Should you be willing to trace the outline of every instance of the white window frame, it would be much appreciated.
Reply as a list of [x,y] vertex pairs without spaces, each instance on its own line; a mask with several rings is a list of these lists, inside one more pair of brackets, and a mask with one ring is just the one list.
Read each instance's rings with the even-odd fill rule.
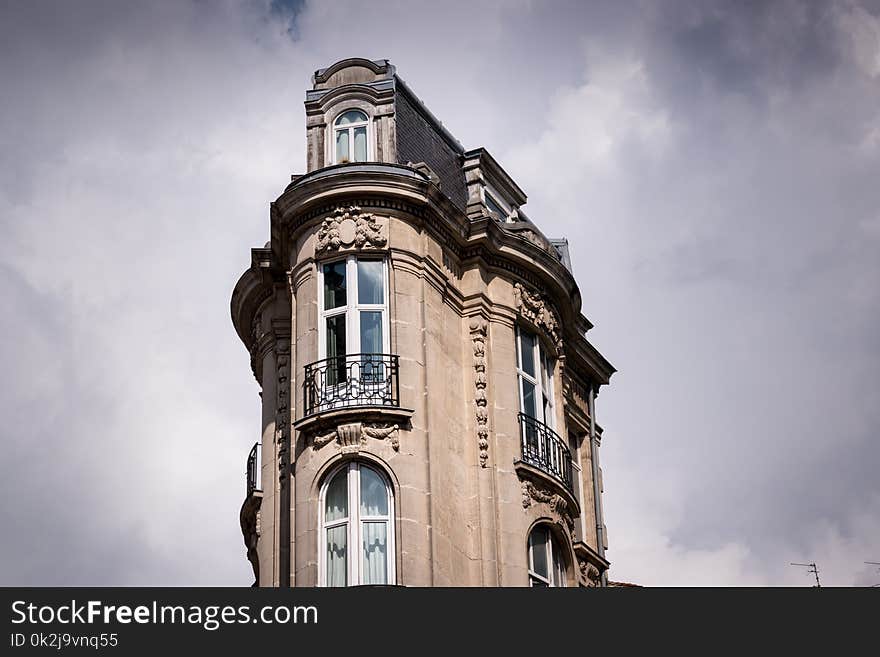
[[501,195],[496,192],[495,189],[488,185],[484,185],[482,188],[483,194],[483,201],[487,209],[491,210],[489,206],[489,199],[502,210],[501,219],[503,222],[508,223],[513,221],[512,215],[513,211],[509,204],[503,201]]
[[[381,469],[367,462],[354,460],[341,465],[330,472],[322,485],[319,500],[319,516],[318,557],[319,573],[318,586],[327,587],[326,538],[327,529],[347,525],[347,586],[360,585],[363,566],[363,551],[362,546],[363,534],[362,525],[367,522],[386,522],[386,561],[387,585],[392,585],[396,583],[395,517],[394,492],[388,477]],[[360,469],[366,467],[378,474],[385,486],[388,503],[388,516],[360,516]],[[346,518],[326,522],[326,495],[330,484],[342,471],[346,471],[348,496],[348,514]],[[353,549],[357,549],[357,558],[353,558]]]
[[[370,114],[360,107],[348,107],[338,110],[329,125],[328,154],[328,160],[333,164],[341,164],[338,160],[336,149],[336,133],[339,131],[349,131],[350,154],[353,154],[354,146],[354,129],[360,127],[366,127],[366,158],[365,162],[369,162],[373,160],[373,133],[372,120]],[[337,126],[336,123],[345,113],[351,111],[356,111],[361,113],[366,116],[366,121],[348,124],[345,126]],[[350,159],[345,163],[355,163],[356,160]]]
[[[517,325],[516,330],[516,355],[517,379],[521,412],[532,417],[526,410],[524,404],[524,392],[523,381],[528,381],[535,386],[535,399],[542,407],[535,413],[540,416],[536,419],[555,431],[557,427],[554,382],[555,359],[550,358],[544,349],[540,335]],[[523,331],[535,337],[533,359],[536,369],[536,375],[532,375],[524,371],[522,367],[522,337]]]
[[[562,557],[561,547],[553,532],[547,524],[540,524],[533,527],[527,539],[527,550],[529,585],[535,587],[534,578],[550,587],[567,587],[567,575],[565,561]],[[534,570],[534,558],[531,537],[536,532],[542,532],[546,535],[545,547],[549,578],[539,574]]]
[[[318,360],[327,359],[326,344],[326,318],[345,313],[346,356],[361,353],[360,334],[360,312],[381,312],[382,331],[383,335],[382,354],[390,354],[389,303],[388,258],[382,256],[372,257],[352,254],[342,258],[318,262],[318,301],[319,315]],[[383,272],[383,304],[362,304],[358,302],[357,260],[370,261],[381,261]],[[325,311],[324,266],[342,261],[346,261],[346,305]]]

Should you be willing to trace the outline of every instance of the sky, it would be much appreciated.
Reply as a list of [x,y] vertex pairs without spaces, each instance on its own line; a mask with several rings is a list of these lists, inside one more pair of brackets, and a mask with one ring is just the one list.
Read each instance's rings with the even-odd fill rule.
[[249,585],[253,579],[238,524],[247,452],[260,433],[259,391],[229,317],[230,294],[254,247],[268,240],[268,207],[305,163],[304,95],[314,71],[346,57],[386,58],[466,148],[487,147],[530,197],[524,211],[549,237],[567,236],[593,342],[619,370],[597,398],[612,579],[654,586],[809,586],[813,576],[790,562],[816,562],[823,586],[880,585],[880,534],[880,394],[880,3],[829,2],[347,2],[191,1],[11,1],[0,4],[0,350],[2,441],[0,460],[0,585]]

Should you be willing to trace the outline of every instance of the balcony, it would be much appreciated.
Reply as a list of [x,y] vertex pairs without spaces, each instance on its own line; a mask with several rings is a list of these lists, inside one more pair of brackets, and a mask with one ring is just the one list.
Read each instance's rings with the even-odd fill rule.
[[566,490],[573,494],[573,485],[571,455],[568,447],[562,439],[547,425],[523,413],[518,413],[520,428],[522,461],[548,475],[562,484]]
[[247,459],[246,472],[246,498],[250,498],[253,493],[258,491],[262,493],[262,484],[260,475],[261,471],[260,455],[261,449],[260,443],[255,443],[250,452]]
[[258,516],[263,497],[261,475],[261,443],[256,443],[250,450],[246,463],[246,495],[240,511],[240,524],[245,545],[247,549],[247,556],[252,565],[255,579],[253,585],[256,586],[259,581],[259,561],[257,555],[257,546],[259,537]]
[[304,417],[326,412],[350,408],[375,407],[400,408],[399,383],[399,359],[397,355],[364,353],[328,358],[305,366],[304,383]]

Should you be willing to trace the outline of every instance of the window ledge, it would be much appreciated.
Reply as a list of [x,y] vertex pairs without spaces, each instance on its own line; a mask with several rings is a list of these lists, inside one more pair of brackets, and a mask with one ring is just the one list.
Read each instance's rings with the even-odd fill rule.
[[572,491],[561,481],[555,477],[544,472],[538,468],[520,459],[514,459],[514,467],[518,477],[522,480],[527,479],[546,488],[550,491],[559,495],[568,504],[569,509],[573,510],[573,516],[576,517],[580,515],[580,507]]
[[358,421],[371,420],[390,423],[405,424],[414,414],[414,410],[405,408],[373,405],[362,405],[322,411],[309,415],[294,422],[293,427],[300,432],[311,432],[331,426],[335,426],[350,421]]

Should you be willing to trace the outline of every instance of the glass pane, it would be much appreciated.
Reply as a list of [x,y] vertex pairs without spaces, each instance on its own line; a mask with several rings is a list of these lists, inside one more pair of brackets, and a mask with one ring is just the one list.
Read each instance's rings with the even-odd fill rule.
[[359,260],[357,264],[358,303],[363,304],[384,304],[384,268],[382,260],[371,261],[367,260]]
[[327,586],[347,586],[347,525],[337,526],[326,530],[327,553],[326,556],[326,582]]
[[379,354],[383,354],[382,325],[382,312],[366,312],[362,311],[360,314],[360,331],[361,353]]
[[552,378],[552,366],[548,358],[545,357],[543,353],[541,353],[541,368],[542,386],[546,392],[550,390],[550,382]]
[[347,487],[348,472],[347,468],[343,468],[340,472],[336,474],[327,487],[325,503],[325,522],[330,522],[348,517],[348,485]]
[[349,152],[349,131],[346,129],[336,131],[336,162],[341,163],[349,161],[350,157]]
[[552,554],[554,573],[554,585],[558,587],[564,587],[566,583],[565,578],[564,563],[556,541],[551,538]]
[[354,110],[348,110],[336,119],[335,125],[347,125],[352,123],[367,122],[367,115],[360,111]]
[[530,417],[537,419],[535,401],[535,394],[536,392],[535,385],[524,379],[522,379],[523,405],[523,412]]
[[326,366],[326,384],[332,386],[343,384],[347,379],[347,374],[345,358],[346,353],[346,315],[343,313],[326,319],[326,358],[331,359]]
[[345,261],[328,264],[323,265],[324,293],[324,309],[328,310],[346,305],[346,265]]
[[548,587],[548,584],[534,577],[530,577],[530,582],[532,587]]
[[546,547],[547,534],[545,529],[540,527],[532,531],[529,537],[529,543],[531,551],[531,570],[542,577],[549,578],[549,573],[547,559],[547,545]]
[[361,466],[360,471],[360,511],[362,516],[388,516],[388,503],[387,490],[384,481],[379,474],[370,468]]
[[534,348],[536,343],[536,339],[535,335],[527,331],[520,329],[520,342],[521,346],[520,363],[521,369],[528,374],[534,377],[535,373]]
[[487,206],[489,210],[498,214],[502,219],[506,219],[508,214],[494,199],[490,194],[486,193],[485,196]]
[[367,131],[366,127],[359,127],[354,129],[354,161],[359,162],[363,162],[367,160]]
[[363,553],[362,584],[388,584],[387,569],[387,522],[363,522],[362,526],[363,542]]

